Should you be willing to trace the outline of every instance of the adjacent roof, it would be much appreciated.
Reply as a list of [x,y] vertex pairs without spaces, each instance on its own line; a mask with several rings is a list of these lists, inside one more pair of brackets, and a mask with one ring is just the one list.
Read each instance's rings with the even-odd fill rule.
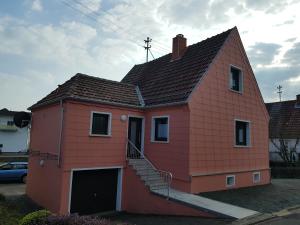
[[136,88],[134,85],[99,78],[90,76],[83,74],[78,73],[69,80],[64,83],[65,84],[60,85],[53,91],[48,95],[32,106],[31,105],[30,109],[38,107],[44,105],[52,103],[65,99],[71,99],[89,101],[105,103],[113,103],[121,105],[138,106],[142,104],[140,104]]
[[185,103],[192,91],[198,83],[221,48],[232,30],[237,28],[232,28],[222,33],[202,41],[196,44],[187,47],[186,51],[180,59],[171,61],[172,53],[168,54],[150,62],[134,66],[124,78],[121,82],[112,81],[89,76],[82,74],[77,74],[37,103],[30,107],[30,109],[59,101],[63,99],[69,98],[81,100],[95,101],[103,103],[124,105],[136,107],[150,107],[154,106],[178,103]]
[[194,88],[198,83],[221,48],[232,30],[237,28],[233,28],[222,33],[195,44],[187,47],[186,51],[181,59],[173,61],[171,59],[172,55],[171,53],[150,62],[134,66],[124,78],[121,82],[128,83],[139,86],[142,95],[146,106],[185,102]]
[[7,116],[13,116],[18,112],[14,111],[11,111],[6,108],[4,108],[0,110],[0,115]]
[[269,134],[270,138],[280,138],[291,139],[300,138],[300,107],[295,107],[296,103],[296,100],[290,100],[292,101],[287,101],[271,103],[266,103],[266,106],[270,116],[269,129]]

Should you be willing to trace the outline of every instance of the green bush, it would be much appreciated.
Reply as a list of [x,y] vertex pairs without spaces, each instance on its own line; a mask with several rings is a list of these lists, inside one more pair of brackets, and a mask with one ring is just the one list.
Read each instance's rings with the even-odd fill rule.
[[37,211],[30,213],[23,217],[19,223],[19,225],[31,225],[39,221],[44,218],[45,218],[52,214],[49,211],[45,210],[40,210],[38,211]]

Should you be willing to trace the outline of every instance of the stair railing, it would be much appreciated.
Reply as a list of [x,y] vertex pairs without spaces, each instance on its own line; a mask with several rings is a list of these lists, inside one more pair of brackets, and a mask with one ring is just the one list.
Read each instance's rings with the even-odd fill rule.
[[[173,176],[171,172],[166,171],[162,170],[156,168],[148,158],[136,147],[134,143],[133,143],[128,139],[127,138],[128,143],[127,148],[127,154],[126,154],[128,159],[140,159],[140,158],[145,160],[151,168],[151,170],[153,170],[159,174],[163,181],[167,183],[167,199],[169,199],[170,193],[170,188]],[[149,183],[149,171],[147,171],[146,182],[148,181]]]

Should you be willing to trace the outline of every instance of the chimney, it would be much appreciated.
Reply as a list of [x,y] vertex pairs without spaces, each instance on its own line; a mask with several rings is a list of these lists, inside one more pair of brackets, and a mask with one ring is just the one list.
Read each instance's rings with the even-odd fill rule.
[[296,95],[296,107],[299,108],[300,108],[300,94]]
[[177,36],[173,38],[172,55],[172,60],[176,60],[181,58],[183,56],[187,46],[187,40],[182,34],[175,35]]

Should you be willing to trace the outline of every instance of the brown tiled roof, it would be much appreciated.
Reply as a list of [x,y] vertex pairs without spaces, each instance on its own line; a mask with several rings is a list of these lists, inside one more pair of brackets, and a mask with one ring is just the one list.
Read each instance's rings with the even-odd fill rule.
[[187,47],[186,51],[181,59],[173,61],[171,59],[172,54],[166,55],[150,62],[134,66],[122,80],[121,83],[128,83],[139,86],[144,101],[147,106],[175,103],[181,102],[185,102],[192,91],[208,68],[210,64],[215,57],[227,38],[231,31],[237,28],[233,28],[222,33],[195,44]]
[[296,101],[297,100],[290,100],[292,101],[287,101],[271,103],[266,103],[266,106],[270,116],[269,129],[269,134],[270,138],[280,138],[291,139],[300,138],[300,109],[299,107],[295,107]]
[[80,74],[74,76],[44,98],[29,108],[30,109],[55,102],[63,99],[70,98],[80,100],[84,100],[102,102],[112,104],[117,104],[138,107],[163,105],[177,103],[186,103],[188,97],[208,68],[210,64],[214,59],[232,30],[237,28],[232,28],[222,33],[202,41],[196,44],[187,47],[186,51],[180,59],[172,61],[171,59],[172,53],[168,54],[150,62],[134,66],[124,78],[121,82],[107,80]]
[[55,90],[32,106],[31,105],[30,109],[62,100],[63,99],[71,99],[87,101],[91,101],[105,103],[113,103],[126,106],[140,106],[139,98],[138,97],[136,88],[134,85],[113,81],[78,73],[69,80],[63,84],[58,86]]

